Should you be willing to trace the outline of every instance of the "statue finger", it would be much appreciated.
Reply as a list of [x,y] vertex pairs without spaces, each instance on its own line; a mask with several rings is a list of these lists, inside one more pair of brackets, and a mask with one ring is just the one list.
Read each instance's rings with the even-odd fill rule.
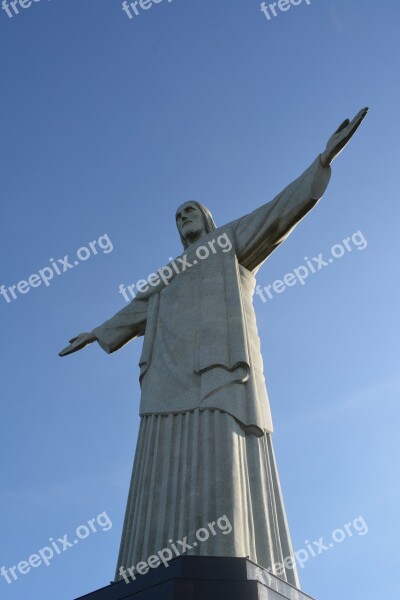
[[348,134],[346,137],[347,140],[351,138],[355,133],[361,124],[364,118],[365,118],[365,114],[363,117],[358,119],[359,120],[355,122],[350,124]]
[[71,344],[62,350],[59,354],[59,356],[64,356],[75,352],[81,350],[84,346],[84,344],[75,342]]
[[345,119],[335,132],[335,134],[339,133],[348,126],[350,122],[349,119]]
[[58,355],[61,357],[66,355],[69,354],[71,347],[71,345],[69,345],[61,350]]
[[354,118],[353,121],[355,121],[359,119],[364,119],[369,110],[369,108],[368,107],[364,107],[364,108],[360,110]]
[[357,113],[357,114],[352,120],[350,124],[351,127],[355,127],[358,128],[358,127],[364,119],[367,114],[369,109],[367,107],[362,109]]

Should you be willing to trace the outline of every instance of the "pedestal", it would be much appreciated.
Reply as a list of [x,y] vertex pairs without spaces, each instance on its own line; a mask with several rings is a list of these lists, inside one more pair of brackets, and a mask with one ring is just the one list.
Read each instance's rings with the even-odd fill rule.
[[311,597],[275,576],[265,569],[245,558],[203,557],[191,556],[181,556],[171,561],[168,568],[162,565],[144,575],[137,575],[135,580],[130,580],[128,584],[123,580],[83,596],[76,600],[230,600],[312,600]]

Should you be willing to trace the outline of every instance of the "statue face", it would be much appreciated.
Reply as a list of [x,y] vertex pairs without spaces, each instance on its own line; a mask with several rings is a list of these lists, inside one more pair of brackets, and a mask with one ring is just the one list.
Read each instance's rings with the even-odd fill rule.
[[199,208],[192,202],[186,202],[177,209],[176,216],[176,222],[179,231],[186,241],[190,242],[198,239],[207,233],[203,214]]

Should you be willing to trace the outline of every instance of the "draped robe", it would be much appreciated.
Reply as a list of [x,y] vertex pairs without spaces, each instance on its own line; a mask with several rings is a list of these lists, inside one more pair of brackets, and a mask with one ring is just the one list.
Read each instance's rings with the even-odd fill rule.
[[[295,567],[277,571],[277,566],[293,554],[271,439],[273,427],[263,373],[263,366],[253,304],[255,272],[322,196],[330,180],[330,167],[323,167],[319,155],[309,168],[273,200],[252,212],[209,233],[186,251],[186,259],[191,266],[173,275],[167,283],[161,281],[144,292],[139,293],[132,302],[94,331],[100,346],[108,353],[116,351],[132,339],[144,335],[140,367],[141,396],[140,411],[141,421],[117,567],[129,567],[168,546],[168,540],[178,540],[224,515],[234,527],[230,535],[220,534],[192,549],[188,553],[212,556],[246,556],[299,588],[299,583]],[[230,241],[230,249],[214,244],[215,251],[199,260],[198,248],[217,238]]]

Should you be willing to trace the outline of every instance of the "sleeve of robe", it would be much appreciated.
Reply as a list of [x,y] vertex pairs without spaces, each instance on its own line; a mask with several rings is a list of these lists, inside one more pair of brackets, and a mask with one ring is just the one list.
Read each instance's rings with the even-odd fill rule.
[[93,330],[98,342],[102,349],[109,353],[115,352],[132,339],[144,335],[147,318],[148,301],[135,298],[131,303],[115,314],[112,318]]
[[254,272],[262,263],[286,238],[301,219],[314,207],[325,191],[329,182],[331,174],[331,167],[323,167],[319,155],[309,168],[298,178],[289,185],[270,202],[264,205],[234,222],[235,248],[239,263],[249,270]]

